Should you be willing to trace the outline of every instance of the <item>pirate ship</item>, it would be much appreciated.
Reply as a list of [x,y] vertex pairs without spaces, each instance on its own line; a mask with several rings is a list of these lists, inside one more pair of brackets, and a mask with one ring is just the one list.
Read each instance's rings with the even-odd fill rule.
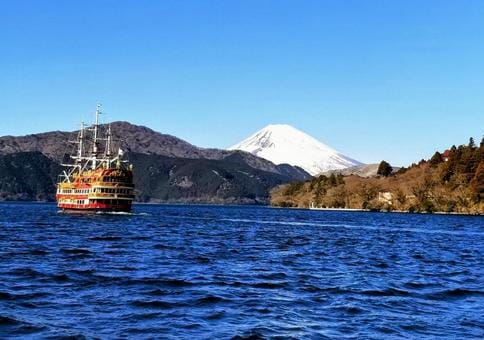
[[123,152],[119,147],[117,153],[113,152],[113,142],[110,124],[101,126],[99,122],[100,106],[98,103],[95,115],[94,125],[86,126],[82,122],[78,135],[77,140],[72,142],[76,145],[74,155],[68,155],[68,162],[62,162],[65,169],[59,176],[56,196],[58,208],[67,212],[129,212],[134,198],[134,190],[132,165],[123,159]]

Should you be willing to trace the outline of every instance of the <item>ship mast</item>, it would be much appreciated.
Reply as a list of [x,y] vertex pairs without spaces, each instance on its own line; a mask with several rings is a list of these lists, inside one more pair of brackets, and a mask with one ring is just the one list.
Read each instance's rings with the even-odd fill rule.
[[98,148],[98,135],[99,115],[101,114],[100,110],[101,104],[97,104],[97,106],[95,116],[95,123],[93,127],[93,142],[92,157],[93,155],[92,164],[92,170],[96,169],[97,164]]
[[108,168],[111,164],[111,124],[108,125],[107,138],[106,145],[105,156]]
[[[76,161],[79,165],[80,168],[81,166],[81,162],[83,154],[83,149],[84,131],[84,122],[81,122],[81,123],[78,140],[78,155]],[[81,170],[81,169],[82,168],[78,169]]]
[[106,131],[100,127],[101,104],[97,104],[94,124],[88,126],[82,121],[79,132],[77,137],[77,141],[73,141],[77,146],[77,150],[74,154],[69,156],[75,162],[71,163],[62,163],[63,166],[73,168],[69,172],[64,171],[62,175],[66,182],[71,182],[72,177],[76,172],[80,174],[87,169],[95,170],[99,167],[111,168],[112,163],[116,162],[118,169],[121,163],[128,162],[121,160],[122,154],[121,148],[117,155],[112,153],[113,144],[111,124],[108,124]]

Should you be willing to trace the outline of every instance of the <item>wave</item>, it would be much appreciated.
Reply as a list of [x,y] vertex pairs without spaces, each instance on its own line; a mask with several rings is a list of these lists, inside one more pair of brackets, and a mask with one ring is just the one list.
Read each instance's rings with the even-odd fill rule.
[[150,214],[148,213],[143,212],[139,213],[135,212],[108,212],[98,211],[97,210],[96,215],[108,215],[127,216],[150,216]]
[[364,290],[359,292],[360,294],[370,296],[406,296],[410,295],[410,292],[404,290],[400,290],[395,288],[386,288],[388,289],[376,290]]
[[93,255],[94,253],[90,250],[86,248],[62,248],[61,251],[62,252],[69,255],[77,257],[89,257]]
[[189,281],[178,279],[151,278],[146,277],[148,278],[135,278],[122,281],[124,283],[122,284],[136,285],[140,284],[144,285],[149,284],[165,286],[170,287],[185,287],[194,285],[195,283]]
[[167,309],[176,307],[177,304],[161,300],[147,300],[149,301],[143,300],[136,300],[131,302],[130,303],[130,304],[136,307],[149,308],[163,309]]
[[36,278],[44,276],[44,274],[43,273],[31,268],[27,267],[28,268],[16,268],[10,271],[9,270],[9,274],[17,276],[20,276],[30,278]]
[[195,301],[195,305],[199,305],[212,304],[223,302],[227,302],[230,301],[222,297],[213,295],[208,295],[198,299]]
[[5,326],[9,326],[18,325],[22,323],[22,322],[14,318],[6,316],[0,315],[0,327],[1,325]]
[[256,283],[250,284],[250,286],[255,288],[270,289],[277,289],[286,287],[288,285],[287,282],[258,282],[260,283]]
[[123,238],[119,236],[109,235],[101,235],[99,236],[95,236],[89,237],[89,240],[96,241],[114,241],[123,240]]
[[431,299],[441,300],[444,299],[456,299],[465,298],[473,296],[484,296],[484,291],[460,288],[454,288],[456,289],[452,289],[444,290],[439,292],[427,294],[427,297]]
[[217,221],[235,222],[255,224],[281,225],[290,226],[301,226],[338,228],[361,229],[378,231],[383,232],[405,232],[416,233],[433,234],[456,235],[483,236],[484,232],[460,230],[446,230],[431,228],[433,229],[419,228],[397,227],[380,226],[341,224],[341,223],[329,221],[313,222],[278,221],[259,219],[248,219],[226,218],[198,217],[194,216],[170,216],[174,218]]

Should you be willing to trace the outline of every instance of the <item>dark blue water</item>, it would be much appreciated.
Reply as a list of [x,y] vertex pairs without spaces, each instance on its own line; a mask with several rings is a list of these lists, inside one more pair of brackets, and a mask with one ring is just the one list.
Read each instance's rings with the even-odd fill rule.
[[0,337],[20,336],[33,338],[67,336],[110,338],[230,338],[234,337],[273,338],[390,338],[483,338],[484,331],[484,217],[472,217],[286,210],[255,207],[167,206],[148,205],[135,206],[135,214],[130,216],[71,216],[58,213],[53,204],[0,204]]

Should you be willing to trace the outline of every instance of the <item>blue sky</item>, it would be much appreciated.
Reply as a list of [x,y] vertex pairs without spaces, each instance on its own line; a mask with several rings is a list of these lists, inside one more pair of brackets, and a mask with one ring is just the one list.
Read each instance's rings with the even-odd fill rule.
[[158,131],[175,135],[199,146],[225,148],[237,142],[270,123],[288,123],[352,157],[365,162],[375,162],[385,159],[396,165],[407,165],[450,145],[466,143],[471,135],[479,141],[484,131],[484,1],[382,1],[263,1],[0,1],[0,135],[18,135],[53,130],[75,130],[80,119],[89,120],[97,102],[103,103],[106,120],[124,120],[148,126]]

